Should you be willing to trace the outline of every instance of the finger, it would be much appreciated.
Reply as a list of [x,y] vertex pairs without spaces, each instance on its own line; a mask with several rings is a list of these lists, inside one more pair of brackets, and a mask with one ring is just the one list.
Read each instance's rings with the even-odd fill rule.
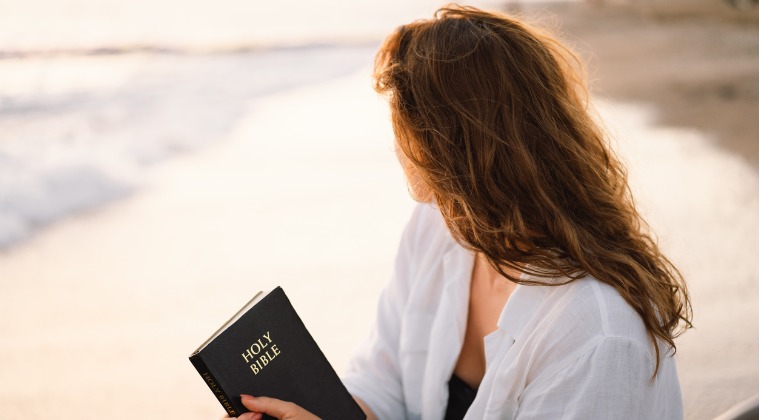
[[254,397],[247,395],[242,395],[241,398],[244,406],[253,412],[264,413],[275,417],[281,419],[293,417],[303,411],[300,407],[292,403],[273,398],[265,397]]
[[241,416],[237,417],[238,420],[261,420],[263,416],[261,413],[256,412],[256,413],[252,412],[248,412],[241,415]]

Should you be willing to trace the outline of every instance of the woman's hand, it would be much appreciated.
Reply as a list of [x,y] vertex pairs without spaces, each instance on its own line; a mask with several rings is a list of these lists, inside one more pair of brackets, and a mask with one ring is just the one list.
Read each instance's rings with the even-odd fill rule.
[[318,420],[318,417],[307,411],[296,404],[268,397],[254,397],[247,395],[241,395],[241,399],[244,406],[252,412],[245,413],[238,417],[239,420],[260,420],[263,414],[267,414],[281,420]]

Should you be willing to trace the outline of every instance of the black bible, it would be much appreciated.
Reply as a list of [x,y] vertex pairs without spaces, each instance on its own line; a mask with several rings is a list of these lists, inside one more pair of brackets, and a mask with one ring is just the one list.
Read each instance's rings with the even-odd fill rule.
[[230,416],[235,418],[248,410],[242,404],[240,395],[267,396],[295,403],[321,418],[334,419],[366,419],[365,415],[343,384],[294,309],[280,286],[267,294],[260,292],[228,321],[190,356],[190,361]]

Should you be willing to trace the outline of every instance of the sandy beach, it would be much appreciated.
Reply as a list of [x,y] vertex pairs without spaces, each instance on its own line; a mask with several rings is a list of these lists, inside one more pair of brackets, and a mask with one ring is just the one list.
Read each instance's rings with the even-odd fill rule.
[[[29,62],[64,59],[39,54],[47,38],[27,37],[28,57],[0,59],[0,75],[18,75],[17,84],[0,84],[0,105],[14,112],[0,113],[0,147],[19,137],[33,142],[67,126],[53,118],[64,110],[88,136],[81,149],[90,150],[103,133],[143,139],[151,148],[130,141],[102,151],[104,167],[116,157],[139,150],[123,185],[117,182],[122,171],[105,172],[103,192],[118,191],[96,206],[79,208],[68,216],[31,219],[28,230],[0,253],[0,385],[0,419],[109,419],[218,418],[224,414],[186,357],[256,291],[282,285],[338,373],[374,318],[374,302],[389,276],[398,237],[413,206],[395,159],[386,106],[370,88],[370,64],[385,20],[353,42],[253,50],[175,53],[141,52],[65,57],[76,62],[78,88],[57,88],[53,82],[42,92],[24,88]],[[688,419],[708,419],[758,392],[757,10],[683,13],[669,8],[562,3],[521,9],[528,15],[546,7],[568,40],[590,61],[593,100],[614,138],[613,145],[629,166],[633,192],[661,243],[688,280],[693,298],[695,328],[679,339],[678,361]],[[133,46],[137,38],[124,31],[110,37],[111,44]],[[9,190],[27,178],[10,178],[5,170],[0,186]],[[194,40],[190,44],[215,49],[226,40]],[[0,47],[7,53],[15,35],[0,32]],[[74,34],[68,46],[94,48]],[[21,149],[2,149],[0,156],[24,156]],[[44,121],[48,131],[30,131],[33,121]],[[230,30],[221,34],[238,43],[242,36]]]

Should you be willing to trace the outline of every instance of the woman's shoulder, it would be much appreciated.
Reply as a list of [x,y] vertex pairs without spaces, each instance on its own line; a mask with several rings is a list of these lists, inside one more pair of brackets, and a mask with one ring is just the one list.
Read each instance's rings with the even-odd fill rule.
[[[621,362],[629,369],[652,373],[656,364],[657,352],[638,313],[625,301],[615,288],[592,277],[588,276],[560,286],[522,286],[526,300],[534,300],[533,313],[530,320],[515,341],[526,368],[527,382],[541,383],[559,373],[580,366],[590,369],[610,357]],[[660,366],[669,372],[672,362],[664,345],[658,343],[659,348]]]
[[432,253],[437,254],[441,254],[446,252],[454,247],[460,247],[452,237],[440,211],[435,203],[418,203],[413,212],[407,224],[402,237],[401,250],[406,253],[413,259],[420,259],[423,255]]
[[407,233],[411,233],[416,241],[424,241],[438,235],[444,233],[448,234],[448,230],[440,210],[434,202],[429,203],[424,202],[416,204],[406,228]]
[[590,275],[560,286],[539,286],[543,291],[543,298],[536,319],[535,327],[544,332],[544,339],[551,342],[556,346],[566,349],[572,347],[580,348],[604,341],[627,341],[647,350],[653,360],[655,356],[654,348],[641,317],[613,286],[603,283]]

